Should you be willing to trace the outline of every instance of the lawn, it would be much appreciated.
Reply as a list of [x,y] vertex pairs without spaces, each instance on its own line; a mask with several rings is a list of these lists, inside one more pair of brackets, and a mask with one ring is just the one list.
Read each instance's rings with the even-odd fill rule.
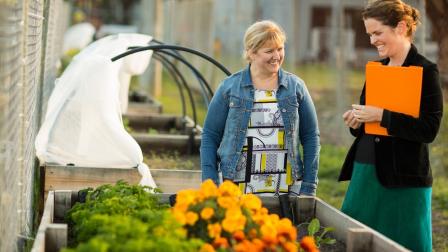
[[[353,138],[348,137],[343,141],[338,141],[338,133],[335,129],[340,126],[342,120],[335,108],[334,84],[337,72],[324,65],[307,65],[299,67],[292,71],[305,80],[316,105],[322,137],[322,143],[319,173],[319,182],[317,196],[339,209],[349,183],[345,182],[338,183],[337,179],[343,160]],[[431,146],[431,162],[434,176],[433,195],[433,235],[434,251],[448,251],[448,186],[448,151],[446,147],[448,136],[448,114],[445,108],[445,115],[439,136]],[[199,168],[199,157],[188,158],[175,154],[159,155],[149,154],[144,157],[147,162],[159,168],[167,165],[179,168],[194,169],[195,166]],[[163,96],[158,99],[163,105],[164,113],[181,115],[181,106],[179,100],[179,93],[171,78],[164,74]],[[344,79],[348,80],[346,86],[350,92],[347,96],[347,105],[356,101],[363,83],[363,72],[354,70],[347,70]],[[195,95],[199,125],[202,125],[206,114],[206,109],[200,95]],[[191,109],[187,108],[187,114],[192,117]]]

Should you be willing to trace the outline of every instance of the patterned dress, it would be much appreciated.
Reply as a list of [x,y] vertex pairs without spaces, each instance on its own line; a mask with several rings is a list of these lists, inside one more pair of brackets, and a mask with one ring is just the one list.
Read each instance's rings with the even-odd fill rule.
[[266,195],[277,195],[288,192],[288,185],[292,184],[291,167],[287,158],[288,149],[286,145],[285,132],[284,126],[278,106],[276,95],[276,90],[271,91],[261,90],[255,90],[254,105],[252,109],[248,128],[245,143],[243,147],[242,154],[238,162],[237,171],[234,182],[238,184],[243,193],[250,193]]

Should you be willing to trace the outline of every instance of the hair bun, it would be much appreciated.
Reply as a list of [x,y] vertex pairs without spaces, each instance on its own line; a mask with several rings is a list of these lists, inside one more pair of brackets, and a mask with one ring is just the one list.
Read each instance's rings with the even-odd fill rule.
[[414,8],[411,8],[412,12],[411,10],[411,15],[415,22],[418,22],[420,18],[419,11]]

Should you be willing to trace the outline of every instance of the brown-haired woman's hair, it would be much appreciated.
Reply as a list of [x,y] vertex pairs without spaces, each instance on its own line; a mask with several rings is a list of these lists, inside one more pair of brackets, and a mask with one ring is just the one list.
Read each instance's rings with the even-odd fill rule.
[[418,10],[400,0],[378,0],[369,2],[362,12],[362,18],[365,20],[369,18],[375,19],[381,22],[385,25],[395,28],[400,21],[404,21],[407,26],[407,36],[412,38],[416,30],[417,26],[420,22],[420,15]]
[[255,52],[268,42],[270,42],[278,46],[284,44],[286,37],[285,33],[279,25],[272,21],[268,20],[263,20],[265,21],[260,21],[253,24],[246,30],[244,37],[244,58],[248,61],[250,61],[249,55],[249,51]]

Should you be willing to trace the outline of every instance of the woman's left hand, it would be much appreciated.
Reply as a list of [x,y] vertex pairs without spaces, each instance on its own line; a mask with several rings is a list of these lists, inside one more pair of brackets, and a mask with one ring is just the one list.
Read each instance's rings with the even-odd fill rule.
[[371,122],[379,122],[382,120],[383,110],[384,109],[380,108],[374,106],[353,104],[352,107],[354,116],[356,120],[362,123]]

